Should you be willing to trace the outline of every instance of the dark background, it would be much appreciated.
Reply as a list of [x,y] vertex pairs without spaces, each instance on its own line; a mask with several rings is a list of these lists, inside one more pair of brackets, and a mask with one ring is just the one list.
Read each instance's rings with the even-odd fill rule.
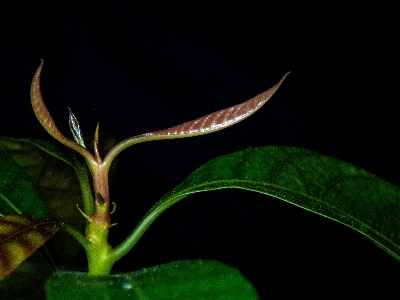
[[[288,71],[292,72],[269,103],[249,119],[224,131],[196,138],[152,142],[138,145],[123,152],[120,156],[117,175],[111,188],[111,197],[118,205],[112,221],[119,224],[111,230],[111,241],[114,246],[125,237],[157,199],[179,183],[194,170],[212,158],[252,146],[279,145],[302,147],[351,162],[393,183],[400,184],[399,137],[399,6],[398,1],[266,1],[262,4],[234,1],[206,3],[167,1],[163,3],[129,4],[114,1],[48,2],[25,4],[0,2],[0,35],[1,75],[0,102],[0,136],[50,138],[36,120],[30,106],[29,93],[30,83],[41,58],[45,59],[42,77],[42,94],[60,130],[69,137],[67,106],[71,108],[79,120],[84,134],[92,134],[99,120],[103,131],[112,131],[118,139],[169,127],[244,101],[271,87]],[[262,299],[324,299],[399,298],[400,266],[387,254],[351,229],[270,197],[240,190],[224,190],[191,196],[170,209],[156,221],[129,255],[114,267],[122,272],[183,259],[215,259],[236,267],[255,285]],[[84,267],[83,253],[75,264]]]

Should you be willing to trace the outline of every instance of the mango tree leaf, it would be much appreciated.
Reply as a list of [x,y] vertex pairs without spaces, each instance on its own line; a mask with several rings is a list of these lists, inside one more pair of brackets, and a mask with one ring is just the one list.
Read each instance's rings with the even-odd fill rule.
[[[104,159],[103,164],[110,164],[117,155],[123,150],[135,144],[149,141],[158,140],[192,137],[212,133],[224,129],[240,122],[252,115],[257,111],[274,95],[290,72],[287,72],[278,83],[266,91],[244,102],[209,114],[194,120],[188,121],[182,124],[161,130],[150,132],[129,138],[119,143],[111,149]],[[32,103],[36,103],[40,109],[46,110],[39,90],[35,88],[35,93],[38,93],[35,101],[32,97]],[[47,115],[48,111],[44,118],[45,122],[53,122]],[[56,130],[51,124],[51,131]],[[40,75],[40,66],[38,71]],[[67,146],[68,141],[65,141]]]
[[97,299],[142,300],[156,300],[160,299],[183,300],[211,299],[216,300],[247,300],[258,299],[257,293],[254,288],[243,276],[238,270],[217,261],[194,260],[190,261],[180,261],[145,269],[127,274],[107,276],[91,276],[83,273],[61,272],[55,273],[46,283],[47,300]]
[[[172,205],[193,193],[229,188],[237,188],[266,194],[280,199],[343,224],[359,232],[393,256],[396,260],[400,260],[400,189],[393,185],[368,172],[343,161],[306,150],[297,148],[272,146],[268,147],[253,148],[219,157],[208,162],[191,174],[178,186],[167,194],[154,205],[127,239],[126,244],[133,245],[156,218],[160,214]],[[127,251],[123,246],[118,251]]]
[[[81,170],[85,168],[84,163],[78,160],[73,152],[46,141],[31,139],[24,139],[4,138],[0,138],[0,150],[6,151],[25,171],[29,175],[51,213],[51,217],[60,222],[72,222],[72,226],[82,226],[84,222],[76,208],[76,204],[82,205],[82,195],[80,187],[80,183],[77,176],[77,169]],[[87,178],[81,178],[81,181],[86,181],[90,192],[90,186]],[[78,215],[81,222],[74,222]],[[23,211],[23,213],[29,213],[29,211]]]
[[44,102],[41,94],[40,85],[40,76],[44,61],[42,61],[34,75],[31,86],[31,92],[30,92],[32,108],[39,122],[48,133],[55,139],[66,146],[76,151],[85,157],[88,161],[92,161],[93,157],[89,151],[79,144],[72,140],[64,136],[58,129],[53,119]]
[[[35,188],[40,197],[31,200],[30,205],[39,205],[42,207],[47,207],[49,213],[43,217],[50,218],[60,223],[65,223],[79,230],[83,230],[86,222],[77,209],[76,204],[82,205],[82,194],[80,188],[85,183],[89,190],[89,197],[91,197],[90,186],[84,163],[76,159],[73,152],[49,142],[40,140],[7,138],[2,137],[0,140],[0,152],[8,155],[20,169],[22,174],[31,180],[33,188]],[[76,257],[81,250],[81,247],[71,235],[64,231],[61,231],[47,248],[51,252],[42,251],[43,258],[52,263],[54,259],[56,263],[68,264]],[[20,206],[20,212],[2,213],[5,215],[18,213],[22,213],[28,215],[34,215],[32,210],[29,206]],[[13,184],[17,184],[23,175],[13,177]],[[14,202],[18,200],[11,197],[10,200]],[[81,180],[78,180],[77,174],[80,174]]]
[[48,217],[48,211],[40,196],[39,196],[31,179],[26,173],[22,167],[17,164],[9,154],[3,151],[0,151],[0,216],[11,215],[25,212],[29,212],[32,216],[41,217]]
[[55,222],[19,214],[20,215],[15,215],[5,216],[0,218],[0,280],[2,279],[11,272],[23,261],[33,253],[58,231],[59,227]]
[[[36,251],[1,281],[0,282],[0,290],[1,300],[41,300],[46,299],[45,296],[44,286],[46,281],[54,271],[49,267],[43,263],[43,258],[39,253],[41,251]],[[53,239],[51,239],[44,244],[46,245]]]

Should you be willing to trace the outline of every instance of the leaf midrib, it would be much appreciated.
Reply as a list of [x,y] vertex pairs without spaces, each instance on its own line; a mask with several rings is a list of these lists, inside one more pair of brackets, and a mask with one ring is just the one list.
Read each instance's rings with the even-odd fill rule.
[[[163,202],[164,205],[174,201],[175,199],[179,198],[181,199],[192,194],[202,192],[230,188],[236,188],[260,193],[260,191],[256,189],[251,189],[240,186],[235,186],[232,184],[231,186],[217,187],[210,190],[204,189],[191,192],[194,189],[198,189],[199,187],[225,183],[231,184],[237,182],[247,183],[251,185],[261,185],[289,192],[293,194],[307,198],[320,204],[330,209],[336,214],[346,217],[357,222],[359,226],[367,229],[375,234],[395,247],[400,248],[399,244],[396,243],[371,227],[371,226],[350,215],[342,210],[318,198],[271,183],[260,182],[252,180],[233,179],[229,180],[208,181],[207,183],[194,185],[189,188],[186,188],[176,193],[169,199],[165,201],[165,197],[161,198],[159,202]],[[339,219],[335,219],[331,217],[310,209],[309,208],[290,201],[282,197],[267,193],[261,192],[262,193],[289,203],[311,212],[333,220],[355,230],[370,239],[371,238],[358,228],[356,227],[351,227]],[[374,242],[378,243],[382,247],[383,247],[393,254],[393,251],[389,249],[384,245],[374,239]],[[394,253],[394,255],[400,259],[400,256]]]

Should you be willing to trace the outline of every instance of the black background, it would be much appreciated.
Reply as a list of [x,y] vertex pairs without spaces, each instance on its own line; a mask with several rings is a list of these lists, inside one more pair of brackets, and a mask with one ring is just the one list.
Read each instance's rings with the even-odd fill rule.
[[[30,83],[41,58],[45,59],[41,82],[43,96],[60,130],[69,137],[67,106],[71,108],[79,120],[84,134],[92,134],[99,120],[103,131],[112,131],[119,140],[135,135],[169,127],[244,101],[271,87],[288,71],[292,71],[275,96],[256,114],[242,123],[219,133],[194,138],[145,143],[126,150],[120,155],[118,173],[111,188],[111,197],[118,205],[112,221],[119,224],[111,230],[111,242],[114,246],[125,237],[156,200],[179,183],[195,169],[212,158],[252,146],[279,145],[302,147],[351,162],[391,182],[399,184],[399,61],[399,1],[350,1],[266,1],[262,4],[235,1],[193,2],[180,3],[173,1],[128,4],[114,1],[78,2],[49,1],[26,4],[1,2],[0,37],[1,70],[0,75],[0,136],[50,138],[35,119],[29,100]],[[115,266],[115,271],[124,272],[182,259],[216,259],[238,268],[256,287],[262,299],[324,299],[399,298],[400,267],[390,256],[351,229],[273,198],[238,190],[224,190],[191,196],[167,211],[155,222],[130,254]],[[75,263],[83,266],[84,254]]]

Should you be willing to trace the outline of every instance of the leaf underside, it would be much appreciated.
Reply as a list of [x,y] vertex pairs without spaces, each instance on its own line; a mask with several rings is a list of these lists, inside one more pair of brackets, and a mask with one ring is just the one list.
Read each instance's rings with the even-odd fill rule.
[[[180,300],[198,300],[203,299],[224,300],[241,300],[245,299],[252,300],[258,299],[255,289],[241,274],[238,270],[216,261],[194,260],[190,261],[180,261],[145,269],[139,271],[117,276],[113,284],[109,283],[109,277],[90,276],[82,273],[55,273],[46,284],[47,299],[52,300],[92,299],[147,300],[169,299]],[[81,284],[83,288],[77,288],[77,284]]]
[[400,260],[400,189],[397,187],[368,172],[343,161],[303,149],[288,147],[269,146],[269,147],[252,148],[213,159],[188,176],[182,183],[159,200],[146,215],[143,220],[152,215],[158,215],[166,209],[180,200],[194,193],[209,191],[226,188],[238,188],[261,193],[275,197],[343,224],[359,232],[393,256],[396,260]]
[[10,273],[23,261],[33,253],[58,231],[59,227],[55,222],[23,215],[19,214],[2,217],[0,219],[0,280]]

